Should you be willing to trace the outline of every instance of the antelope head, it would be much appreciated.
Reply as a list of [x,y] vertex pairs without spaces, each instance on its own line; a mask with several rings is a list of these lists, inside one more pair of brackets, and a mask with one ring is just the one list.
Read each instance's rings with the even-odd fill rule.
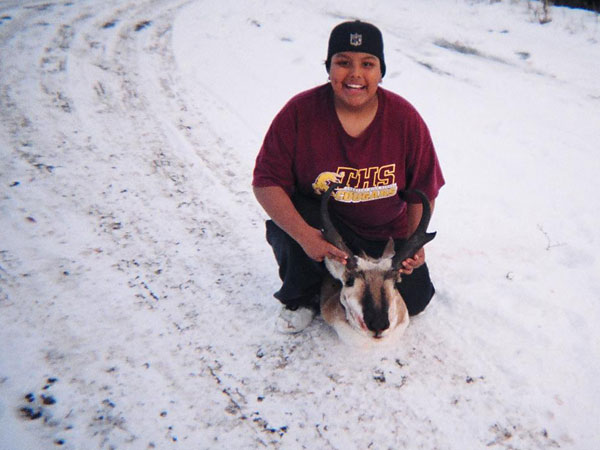
[[349,256],[345,265],[333,260],[326,258],[325,263],[328,270],[333,277],[341,282],[341,291],[331,290],[322,296],[321,307],[324,319],[333,326],[341,337],[340,331],[347,332],[349,327],[363,336],[374,339],[386,338],[395,331],[404,330],[408,323],[408,313],[403,299],[397,287],[401,280],[400,270],[404,259],[411,257],[422,247],[434,238],[436,233],[426,233],[431,215],[431,208],[428,200],[424,193],[417,190],[404,192],[418,195],[423,205],[423,211],[419,224],[414,232],[396,252],[394,248],[394,240],[390,238],[381,257],[372,259],[361,250],[359,255],[354,255],[332,223],[328,209],[328,201],[333,192],[341,184],[333,183],[321,198],[321,215],[324,236],[326,240],[345,252]]

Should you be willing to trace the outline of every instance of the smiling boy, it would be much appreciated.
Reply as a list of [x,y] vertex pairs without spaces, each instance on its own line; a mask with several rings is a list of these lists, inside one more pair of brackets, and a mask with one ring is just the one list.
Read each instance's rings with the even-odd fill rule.
[[[287,103],[272,122],[257,158],[253,178],[254,195],[271,219],[267,221],[267,240],[272,247],[278,264],[282,287],[273,295],[284,305],[276,324],[280,332],[299,332],[307,326],[318,311],[318,292],[326,270],[322,262],[325,257],[344,262],[348,255],[323,239],[318,211],[319,197],[332,180],[342,183],[332,197],[332,213],[340,232],[353,251],[360,249],[375,257],[380,256],[390,236],[399,244],[416,228],[422,212],[421,205],[400,197],[400,190],[419,189],[427,195],[432,207],[444,180],[428,129],[417,111],[403,98],[379,86],[386,71],[381,31],[373,25],[359,21],[338,24],[331,32],[325,66],[329,76],[329,83],[298,94]],[[422,249],[403,263],[403,279],[400,290],[411,315],[420,313],[431,300],[434,290],[425,261],[425,253]]]

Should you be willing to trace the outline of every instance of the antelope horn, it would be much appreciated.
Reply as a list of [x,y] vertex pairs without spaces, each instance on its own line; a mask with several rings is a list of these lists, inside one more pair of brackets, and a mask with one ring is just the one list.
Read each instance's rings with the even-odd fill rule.
[[328,201],[334,190],[340,186],[340,183],[332,183],[326,192],[322,196],[320,207],[320,213],[322,221],[323,229],[322,231],[326,240],[333,245],[347,254],[350,259],[354,255],[343,240],[343,239],[339,233],[335,228],[331,220],[328,209]]
[[423,208],[421,219],[415,231],[398,250],[395,254],[392,261],[392,266],[397,269],[401,267],[402,261],[412,256],[427,243],[434,239],[436,232],[428,233],[426,232],[431,216],[431,206],[425,194],[419,190],[408,190],[403,193],[416,194],[420,197]]

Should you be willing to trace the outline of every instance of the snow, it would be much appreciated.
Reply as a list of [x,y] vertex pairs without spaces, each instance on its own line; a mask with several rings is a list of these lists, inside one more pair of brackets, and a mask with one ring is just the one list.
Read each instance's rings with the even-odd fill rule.
[[[596,449],[600,440],[600,340],[599,219],[600,25],[597,13],[552,7],[550,24],[539,24],[539,2],[521,0],[489,1],[294,1],[93,0],[45,2],[8,0],[0,3],[0,442],[1,450],[109,448],[251,448]],[[344,19],[357,17],[377,24],[383,31],[388,72],[382,85],[412,101],[428,123],[448,182],[441,192],[430,228],[439,232],[428,248],[428,262],[438,292],[426,312],[412,319],[399,347],[366,353],[344,346],[320,318],[299,336],[277,335],[272,324],[280,306],[270,295],[279,287],[275,263],[264,237],[264,214],[252,196],[250,184],[253,161],[271,119],[291,96],[327,80],[323,64],[329,30]],[[20,411],[25,408],[42,416],[31,420]]]

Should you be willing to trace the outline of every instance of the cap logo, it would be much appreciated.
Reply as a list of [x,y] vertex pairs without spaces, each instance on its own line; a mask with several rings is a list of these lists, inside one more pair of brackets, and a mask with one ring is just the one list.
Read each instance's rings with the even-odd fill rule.
[[350,45],[355,46],[357,47],[362,45],[362,35],[358,33],[354,33],[350,34]]

